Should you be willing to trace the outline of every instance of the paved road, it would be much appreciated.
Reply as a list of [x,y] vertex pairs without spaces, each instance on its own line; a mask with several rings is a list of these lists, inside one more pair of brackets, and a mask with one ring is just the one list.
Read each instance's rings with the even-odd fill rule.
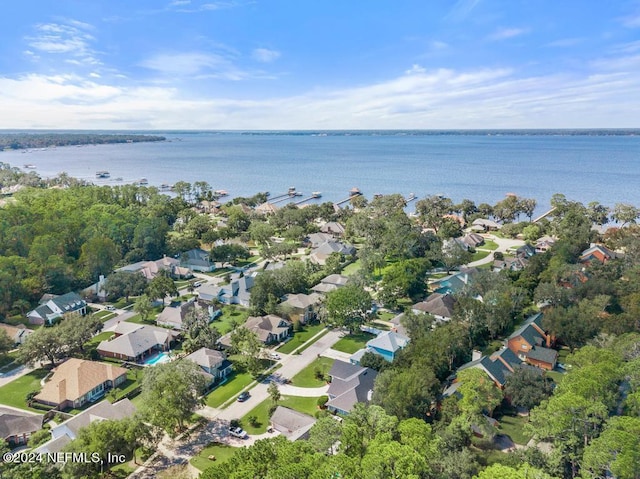
[[[315,360],[320,355],[338,341],[344,333],[339,331],[333,330],[322,337],[299,355],[289,355],[281,360],[282,367],[274,374],[274,379],[278,380],[291,378]],[[245,415],[264,400],[269,398],[268,387],[270,381],[268,378],[266,381],[257,385],[250,390],[251,397],[246,402],[236,402],[232,404],[224,410],[219,410],[218,414],[213,416],[220,419],[229,420],[243,417]]]
[[[521,240],[501,238],[492,235],[487,238],[498,244],[498,248],[494,251],[503,252],[507,252],[510,248],[517,247],[524,245],[525,241]],[[479,266],[485,264],[494,262],[493,252],[486,257],[479,260],[471,262],[466,266],[472,267]],[[476,249],[479,250],[483,250],[482,245]]]

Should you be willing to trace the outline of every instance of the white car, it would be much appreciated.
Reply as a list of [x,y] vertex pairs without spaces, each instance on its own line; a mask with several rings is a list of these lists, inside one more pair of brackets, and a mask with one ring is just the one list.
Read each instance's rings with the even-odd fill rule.
[[281,359],[281,356],[279,354],[275,353],[270,353],[269,356],[270,359],[276,361]]
[[242,428],[238,427],[230,427],[229,429],[229,433],[233,436],[238,438],[243,439],[247,437],[247,433]]
[[114,306],[110,305],[109,305],[105,307],[106,310],[110,311],[114,311],[117,309]]

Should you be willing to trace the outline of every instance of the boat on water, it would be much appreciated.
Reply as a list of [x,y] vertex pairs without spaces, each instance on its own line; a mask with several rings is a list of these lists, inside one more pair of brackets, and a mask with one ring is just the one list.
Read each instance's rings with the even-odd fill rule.
[[349,192],[350,196],[356,196],[361,194],[361,192],[358,187],[353,187]]
[[160,191],[169,191],[171,188],[171,186],[165,183],[164,183],[160,185],[159,188]]
[[142,178],[136,183],[141,186],[145,185],[148,185],[149,182],[148,181],[146,178]]
[[99,171],[97,171],[95,176],[97,177],[95,178],[109,178],[110,176],[110,175],[109,171],[103,170]]
[[411,193],[409,194],[407,199],[410,201],[415,199],[416,197],[415,193]]
[[288,194],[292,196],[294,196],[296,191],[296,187],[294,186],[290,186],[288,189]]
[[26,169],[35,169],[36,167],[35,165],[31,164],[25,164],[23,167]]
[[123,181],[123,178],[122,177],[118,177],[113,181]]
[[313,192],[312,191],[311,197],[314,198],[320,198],[321,196],[321,192],[317,191]]
[[228,192],[226,190],[222,189],[220,190],[216,190],[214,191],[215,195],[220,196],[218,197],[228,196]]

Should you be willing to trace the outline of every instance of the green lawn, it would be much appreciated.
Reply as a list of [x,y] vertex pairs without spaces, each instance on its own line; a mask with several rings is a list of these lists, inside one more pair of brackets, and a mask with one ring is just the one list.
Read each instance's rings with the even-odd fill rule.
[[498,244],[495,242],[491,240],[486,240],[486,238],[483,244],[478,246],[477,248],[480,249],[496,250],[498,248]]
[[41,390],[40,380],[48,374],[48,371],[41,369],[37,369],[25,375],[24,375],[0,388],[0,404],[4,404],[22,409],[38,412],[42,413],[44,411],[27,407],[26,402],[26,397],[29,392]]
[[233,323],[244,324],[249,316],[250,314],[248,309],[235,305],[231,306],[226,305],[221,307],[222,315],[217,317],[211,324],[211,326],[217,329],[220,334],[225,334],[229,332],[233,329]]
[[[190,459],[190,463],[195,467],[201,471],[203,471],[209,467],[217,463],[223,462],[229,459],[234,455],[236,448],[220,443],[211,443],[206,447],[197,455]],[[208,457],[215,456],[215,462]]]
[[[269,411],[271,404],[271,399],[266,399],[244,416],[240,420],[241,425],[249,434],[254,435],[265,433],[269,424]],[[318,409],[317,405],[318,397],[313,397],[283,396],[278,404],[298,411],[306,414],[313,415]],[[250,425],[248,418],[254,415],[257,419],[255,425]]]
[[100,333],[95,336],[84,345],[85,350],[89,355],[92,350],[95,350],[101,341],[109,340],[114,334],[112,331],[105,331]]
[[500,425],[499,427],[500,433],[508,435],[516,444],[526,445],[532,436],[524,432],[524,425],[527,421],[527,417],[515,416],[508,416],[504,415],[499,420]]
[[164,308],[164,306],[154,306],[151,311],[146,321],[143,320],[140,314],[136,314],[130,318],[125,321],[140,324],[144,324],[155,325],[155,320],[158,315]]
[[367,341],[368,341],[376,337],[371,334],[363,332],[358,332],[346,336],[340,339],[332,348],[338,351],[347,353],[352,354],[365,347]]
[[316,334],[320,332],[324,327],[322,324],[317,324],[311,325],[304,326],[303,331],[296,331],[291,339],[286,343],[276,350],[284,354],[288,354],[292,352],[297,348],[303,344]]
[[478,250],[473,254],[472,259],[472,261],[477,261],[482,259],[488,256],[488,255],[492,253],[489,251],[482,251]]
[[345,276],[351,276],[353,275],[361,269],[362,265],[361,266],[361,262],[359,259],[354,262],[346,266],[343,270],[341,274]]
[[318,380],[315,375],[316,368],[319,368],[326,375],[334,363],[334,358],[319,357],[309,365],[294,376],[291,380],[293,386],[313,388],[323,386],[326,382],[323,380]]
[[111,311],[106,310],[102,310],[93,314],[93,316],[101,319],[105,321],[117,315],[117,314]]
[[393,312],[384,310],[378,310],[376,313],[376,319],[384,321],[389,321],[394,318],[398,314]]
[[217,387],[207,395],[205,399],[208,406],[216,408],[219,407],[233,397],[239,394],[241,390],[250,384],[253,380],[249,373],[240,373],[232,372],[225,383]]

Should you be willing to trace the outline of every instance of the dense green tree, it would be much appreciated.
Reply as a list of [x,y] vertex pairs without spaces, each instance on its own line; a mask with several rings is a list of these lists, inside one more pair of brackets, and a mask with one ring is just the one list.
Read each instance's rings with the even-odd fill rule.
[[377,375],[372,402],[384,408],[387,413],[396,417],[401,420],[413,417],[425,420],[440,389],[440,384],[431,370],[413,367],[401,370],[387,369]]
[[71,355],[76,354],[84,355],[84,348],[86,343],[97,333],[102,330],[104,325],[102,321],[99,317],[91,316],[84,317],[79,315],[71,315],[63,320],[60,324],[51,329],[55,330],[59,334],[60,339],[66,350],[66,353]]
[[35,362],[48,360],[53,368],[57,360],[62,358],[64,353],[64,344],[61,336],[58,332],[56,327],[42,327],[30,334],[22,345],[19,350],[19,355],[20,361],[30,365]]
[[372,302],[370,294],[361,287],[354,284],[348,284],[343,287],[330,292],[326,296],[324,304],[326,310],[327,318],[327,322],[336,326],[345,328],[351,333],[358,331],[360,327],[368,317]]
[[593,478],[608,477],[614,477],[620,479],[637,479],[640,475],[640,417],[613,417],[608,420],[601,435],[593,440],[585,449],[582,467],[583,477]]
[[178,292],[176,285],[170,277],[166,274],[157,274],[149,283],[147,289],[147,295],[152,299],[161,299],[163,304],[166,296],[168,295],[177,296]]
[[134,312],[140,315],[140,316],[143,321],[147,321],[150,315],[153,310],[153,305],[149,297],[145,293],[135,300],[133,307]]
[[515,468],[497,463],[495,463],[481,471],[481,472],[474,477],[474,479],[553,479],[551,476],[540,470],[533,467],[528,464],[521,465],[520,468]]
[[178,432],[184,429],[185,422],[189,420],[194,411],[202,405],[201,395],[204,391],[206,386],[206,379],[201,373],[201,368],[190,360],[179,360],[156,365],[146,370],[142,382],[140,409],[145,420],[152,425],[162,428],[172,437]]
[[451,214],[456,209],[451,199],[438,195],[433,195],[417,201],[415,207],[416,210],[422,223],[431,228],[437,233],[445,219],[445,215]]
[[504,390],[504,395],[509,398],[513,405],[529,410],[538,405],[545,399],[549,397],[553,390],[552,381],[546,377],[543,371],[527,367],[515,368],[514,372],[507,377]]
[[146,279],[141,273],[135,272],[118,271],[111,274],[107,277],[104,287],[108,297],[112,300],[124,297],[127,302],[130,296],[136,296],[142,294],[148,284]]
[[476,368],[468,368],[458,373],[457,378],[460,383],[458,390],[461,396],[458,406],[462,414],[473,420],[477,420],[483,414],[491,415],[496,407],[502,402],[503,397],[501,391],[484,371]]
[[107,275],[112,271],[114,266],[121,257],[121,255],[116,244],[110,238],[100,237],[94,237],[83,244],[81,248],[81,253],[79,261],[83,266],[86,277],[92,281],[97,281],[100,275]]
[[621,203],[617,203],[613,209],[612,217],[616,222],[621,223],[621,226],[624,226],[629,223],[635,224],[639,216],[640,218],[640,209],[632,205],[628,204]]
[[233,264],[240,259],[246,259],[250,257],[250,254],[247,248],[241,245],[233,243],[228,243],[226,244],[220,245],[213,248],[210,253],[210,259],[216,262],[229,263]]
[[190,353],[202,348],[215,348],[220,337],[218,330],[210,325],[210,316],[207,307],[193,307],[186,315],[183,321],[183,329],[185,336],[183,347],[186,352]]
[[260,356],[262,349],[262,344],[255,333],[242,326],[232,330],[230,338],[232,352],[240,355],[239,361],[247,370],[254,377],[258,375],[262,368],[260,361]]
[[430,265],[429,261],[423,258],[405,260],[394,263],[385,269],[380,285],[379,298],[388,307],[395,308],[401,298],[408,296],[412,298],[416,298],[423,294],[426,288],[425,280],[427,271]]
[[7,353],[15,347],[14,341],[7,334],[6,330],[2,329],[0,332],[0,358],[4,357]]
[[342,430],[341,424],[335,417],[329,416],[325,416],[318,419],[318,420],[311,429],[309,433],[309,443],[313,448],[317,452],[329,455],[334,453],[338,442],[341,438]]

